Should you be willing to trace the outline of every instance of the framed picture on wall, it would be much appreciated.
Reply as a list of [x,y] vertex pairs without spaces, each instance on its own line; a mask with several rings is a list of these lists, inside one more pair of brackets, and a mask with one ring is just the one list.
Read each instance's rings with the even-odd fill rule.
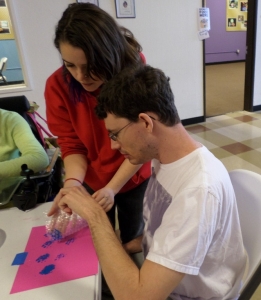
[[97,0],[78,0],[75,2],[82,3],[91,3],[96,5],[99,6],[99,1]]
[[0,7],[6,7],[6,3],[5,0],[0,0]]
[[0,34],[10,34],[10,30],[9,23],[8,21],[0,20]]
[[115,0],[116,12],[116,17],[119,18],[134,18],[136,17],[135,12],[135,0]]

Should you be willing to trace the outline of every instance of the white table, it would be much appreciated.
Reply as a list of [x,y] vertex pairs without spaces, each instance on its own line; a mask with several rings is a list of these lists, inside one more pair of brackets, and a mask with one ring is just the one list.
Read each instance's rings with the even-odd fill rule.
[[74,299],[81,300],[97,300],[101,299],[101,285],[100,272],[96,275],[74,280],[35,289],[14,294],[10,294],[11,289],[19,266],[11,266],[12,263],[17,253],[23,252],[26,246],[32,227],[45,225],[46,219],[44,212],[48,212],[51,202],[39,205],[30,211],[24,212],[15,207],[3,209],[0,210],[0,227],[6,234],[6,239],[4,243],[0,248],[0,299],[3,300],[11,299],[18,300],[43,300],[48,299],[57,300],[55,299],[68,300]]

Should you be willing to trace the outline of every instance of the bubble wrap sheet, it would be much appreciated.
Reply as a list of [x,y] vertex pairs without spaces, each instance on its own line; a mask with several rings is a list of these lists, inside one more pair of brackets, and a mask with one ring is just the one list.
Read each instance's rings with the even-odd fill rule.
[[48,236],[53,240],[60,240],[78,231],[87,226],[88,226],[87,222],[78,215],[75,212],[70,215],[60,210],[58,212],[46,221],[46,231]]

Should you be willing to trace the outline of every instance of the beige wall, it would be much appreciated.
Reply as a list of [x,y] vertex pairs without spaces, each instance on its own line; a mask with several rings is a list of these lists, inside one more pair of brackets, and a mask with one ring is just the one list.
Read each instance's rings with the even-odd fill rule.
[[[198,117],[203,116],[203,60],[202,45],[197,36],[197,9],[201,4],[201,0],[163,0],[159,1],[145,0],[135,0],[136,8],[136,19],[117,19],[118,22],[132,30],[141,44],[148,63],[163,70],[171,79],[171,83],[175,96],[175,101],[182,119]],[[30,100],[35,101],[40,105],[40,113],[45,115],[45,104],[43,94],[46,79],[61,63],[58,51],[53,46],[54,27],[67,5],[75,1],[65,0],[47,0],[43,1],[27,0],[8,0],[14,17],[21,48],[24,55],[31,85],[31,89],[22,93]],[[261,74],[261,39],[257,40],[255,78],[254,105],[261,105],[261,86],[260,82]],[[115,18],[115,7],[114,0],[99,0],[100,7],[108,12]],[[257,37],[261,35],[261,5],[258,14]],[[21,92],[9,92],[3,96],[21,94]]]
[[[117,19],[118,22],[132,30],[143,47],[148,63],[163,70],[171,79],[172,86],[176,99],[176,103],[182,119],[197,117],[203,115],[203,67],[202,42],[197,39],[197,7],[201,5],[201,0],[184,0],[180,1],[174,0],[163,0],[159,1],[145,0],[135,0],[136,8],[136,19]],[[28,0],[9,0],[18,32],[22,50],[24,54],[31,84],[31,90],[24,92],[28,99],[37,102],[40,106],[40,113],[45,114],[45,106],[43,94],[46,78],[61,64],[59,55],[53,44],[54,28],[63,11],[71,1],[67,0],[46,0],[42,1]],[[115,5],[114,0],[99,0],[100,7],[115,17]],[[9,95],[20,94],[20,93],[9,93]]]

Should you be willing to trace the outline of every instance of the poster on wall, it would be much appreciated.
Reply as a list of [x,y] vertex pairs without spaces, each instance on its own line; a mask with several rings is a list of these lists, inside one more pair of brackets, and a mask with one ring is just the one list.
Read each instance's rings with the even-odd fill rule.
[[9,33],[10,35],[10,31],[9,22],[5,20],[0,20],[0,34],[5,34]]
[[248,1],[234,0],[227,0],[226,17],[226,31],[246,31],[247,29],[247,17],[248,5]]
[[6,2],[5,0],[0,0],[0,40],[5,40],[14,39],[14,35],[11,24],[11,20]]
[[203,40],[207,38],[209,38],[210,22],[210,17],[209,8],[203,7],[202,7],[198,9],[198,34],[199,40]]

